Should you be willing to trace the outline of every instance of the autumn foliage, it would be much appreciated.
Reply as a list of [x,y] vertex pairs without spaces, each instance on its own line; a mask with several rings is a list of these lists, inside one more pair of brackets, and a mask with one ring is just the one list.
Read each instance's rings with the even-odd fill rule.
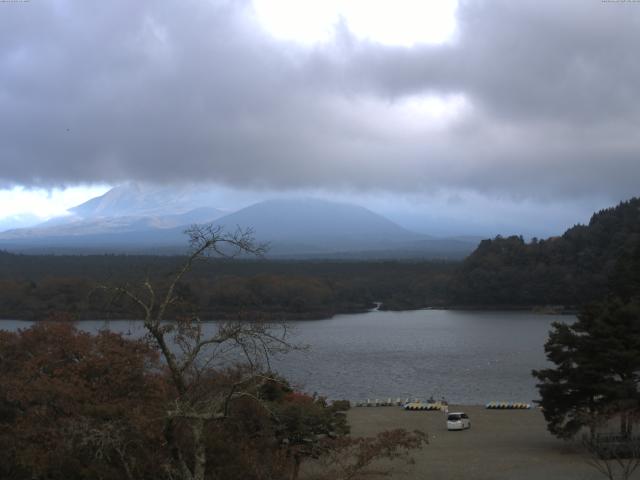
[[[0,331],[0,478],[9,480],[36,479],[171,479],[186,478],[176,467],[176,459],[169,445],[178,446],[180,453],[188,452],[195,446],[189,419],[176,418],[169,429],[168,419],[177,402],[186,400],[172,385],[171,377],[152,343],[104,331],[94,335],[79,330],[63,316],[17,332]],[[425,443],[424,435],[401,431],[389,432],[373,439],[350,438],[345,413],[347,402],[330,403],[322,398],[293,391],[285,380],[272,374],[264,375],[267,380],[253,383],[229,405],[224,417],[208,420],[203,431],[207,463],[205,478],[254,480],[308,478],[324,460],[332,459],[331,478],[358,478],[366,473],[366,467],[379,458],[399,458]],[[231,391],[247,374],[241,365],[221,370],[205,370],[188,394],[189,401],[199,401]]]
[[146,447],[151,444],[161,445],[162,423],[158,422],[168,393],[156,352],[141,341],[128,340],[119,335],[104,331],[94,336],[78,331],[71,323],[43,322],[31,328],[15,333],[0,331],[0,473],[1,478],[113,478],[131,476],[136,479],[159,468],[158,452]]
[[279,330],[261,322],[219,322],[208,327],[185,305],[182,279],[210,253],[227,256],[242,252],[259,256],[264,248],[254,243],[250,229],[227,233],[215,225],[195,225],[187,231],[192,251],[168,281],[155,283],[147,276],[144,280],[99,288],[117,300],[129,301],[137,307],[147,334],[143,340],[134,340],[106,331],[93,335],[76,330],[67,314],[14,333],[0,332],[0,477],[18,480],[94,479],[241,480],[300,479],[301,465],[306,461],[320,462],[326,455],[349,463],[353,457],[358,461],[350,468],[326,479],[357,478],[369,464],[379,458],[396,459],[398,453],[421,447],[426,440],[423,434],[400,431],[368,441],[343,441],[349,430],[344,412],[349,402],[326,403],[325,399],[293,392],[286,381],[269,371],[269,356],[296,348],[286,338],[286,326]]

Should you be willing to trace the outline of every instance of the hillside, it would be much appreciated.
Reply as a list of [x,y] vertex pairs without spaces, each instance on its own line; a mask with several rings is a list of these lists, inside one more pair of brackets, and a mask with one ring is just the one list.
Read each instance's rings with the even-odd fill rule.
[[104,194],[87,201],[70,209],[70,213],[84,219],[112,217],[142,217],[176,215],[183,214],[189,211],[214,204],[215,200],[206,189],[191,188],[187,186],[158,186],[134,183],[127,183],[113,188]]
[[482,241],[476,250],[464,261],[450,285],[451,302],[455,305],[512,306],[537,305],[554,305],[577,306],[597,299],[606,294],[611,274],[636,254],[640,244],[640,198],[633,198],[614,207],[602,210],[593,215],[588,225],[577,225],[567,230],[562,236],[541,240],[534,239],[527,244],[522,237],[513,236]]
[[215,222],[230,230],[238,226],[251,226],[258,241],[271,243],[270,254],[316,253],[342,251],[386,249],[420,240],[426,237],[404,229],[386,218],[360,206],[309,198],[295,198],[263,201],[221,218]]

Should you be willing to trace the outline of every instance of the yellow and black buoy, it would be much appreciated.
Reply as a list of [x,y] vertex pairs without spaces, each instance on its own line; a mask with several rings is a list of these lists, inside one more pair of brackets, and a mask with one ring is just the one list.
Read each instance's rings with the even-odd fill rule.
[[527,403],[521,402],[499,402],[494,401],[487,403],[485,407],[488,409],[530,409],[532,405]]

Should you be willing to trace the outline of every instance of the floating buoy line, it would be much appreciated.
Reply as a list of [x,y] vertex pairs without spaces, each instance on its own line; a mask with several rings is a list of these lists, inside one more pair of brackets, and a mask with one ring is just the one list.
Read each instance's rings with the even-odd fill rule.
[[409,403],[409,398],[404,401],[399,397],[394,400],[392,398],[388,398],[386,401],[377,399],[373,400],[367,399],[366,402],[355,402],[353,406],[360,407],[370,407],[393,406],[403,406],[407,403]]
[[390,398],[383,400],[376,399],[374,400],[368,399],[364,402],[356,402],[352,405],[356,407],[374,407],[397,406],[403,407],[404,409],[411,410],[442,410],[448,403],[440,401],[434,402],[423,402],[417,399],[411,400],[407,398],[403,400],[399,397],[395,399]]
[[519,402],[490,402],[485,405],[486,409],[531,409],[531,404]]
[[[424,402],[417,399],[411,400],[407,398],[403,400],[399,397],[395,399],[389,398],[385,400],[374,399],[376,400],[367,399],[365,402],[355,402],[351,404],[356,407],[376,407],[399,406],[407,410],[424,411],[441,411],[448,407],[448,403],[443,401],[429,402]],[[485,409],[532,409],[532,404],[523,402],[510,402],[492,401],[485,405]]]

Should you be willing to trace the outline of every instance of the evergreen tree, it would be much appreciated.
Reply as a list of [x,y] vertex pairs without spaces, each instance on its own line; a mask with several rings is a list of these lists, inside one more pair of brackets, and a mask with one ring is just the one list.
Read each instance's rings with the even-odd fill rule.
[[559,437],[566,438],[573,437],[582,427],[589,427],[593,433],[597,425],[614,417],[620,417],[620,434],[629,435],[634,422],[640,415],[640,287],[640,246],[620,258],[610,282],[610,295],[603,301],[584,308],[573,325],[555,323],[545,346],[547,358],[555,364],[554,368],[534,371],[533,375],[540,381],[538,385],[545,417],[550,431]]

